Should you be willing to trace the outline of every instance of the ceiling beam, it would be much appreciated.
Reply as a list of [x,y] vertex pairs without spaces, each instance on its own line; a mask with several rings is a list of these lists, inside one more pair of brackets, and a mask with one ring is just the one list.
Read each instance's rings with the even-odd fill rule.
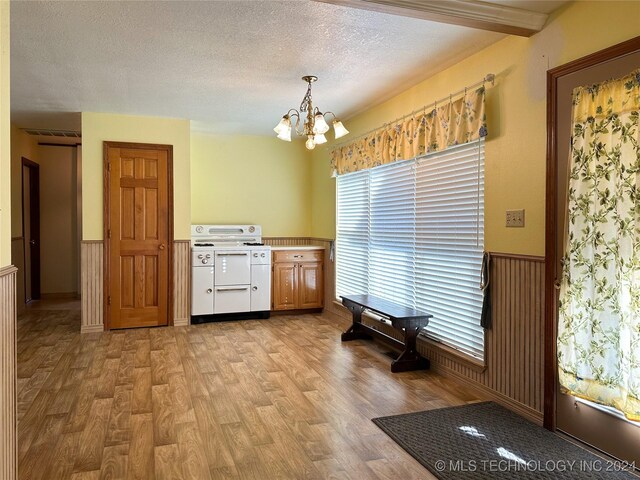
[[409,17],[509,34],[528,37],[542,30],[548,18],[547,14],[497,4],[471,0],[445,0],[435,1],[413,0],[314,0],[314,1],[384,13]]

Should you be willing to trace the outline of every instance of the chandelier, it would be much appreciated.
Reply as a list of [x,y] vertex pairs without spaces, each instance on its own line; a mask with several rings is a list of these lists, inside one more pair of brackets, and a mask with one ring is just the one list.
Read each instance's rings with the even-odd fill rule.
[[[323,144],[327,142],[325,134],[331,129],[325,119],[325,115],[329,114],[333,116],[332,127],[333,125],[336,140],[348,134],[349,132],[332,112],[327,112],[323,113],[316,107],[314,108],[312,103],[311,84],[317,80],[316,76],[308,75],[301,78],[308,84],[307,91],[300,105],[299,110],[291,109],[284,115],[278,124],[274,129],[279,139],[291,142],[292,122],[292,117],[296,118],[294,128],[297,135],[308,137],[305,145],[307,149],[312,150],[316,145]],[[300,129],[302,114],[306,112],[302,129]]]

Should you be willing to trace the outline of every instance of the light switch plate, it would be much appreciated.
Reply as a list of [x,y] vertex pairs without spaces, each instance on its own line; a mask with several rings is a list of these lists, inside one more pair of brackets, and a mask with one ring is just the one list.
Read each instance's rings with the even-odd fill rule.
[[518,210],[506,210],[506,227],[524,227],[525,211],[523,208]]

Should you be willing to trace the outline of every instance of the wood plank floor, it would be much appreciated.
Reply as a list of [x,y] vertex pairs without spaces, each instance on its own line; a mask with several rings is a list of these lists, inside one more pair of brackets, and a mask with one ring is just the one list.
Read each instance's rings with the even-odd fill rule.
[[342,326],[327,317],[312,315],[274,317],[270,319],[214,323],[190,327],[142,329],[79,335],[80,313],[76,302],[67,302],[31,308],[18,319],[18,345],[19,479],[236,479],[328,479],[426,479],[435,478],[376,427],[370,418],[479,401],[476,394],[432,372],[390,373],[385,349],[370,342],[356,341],[342,344],[339,339]]

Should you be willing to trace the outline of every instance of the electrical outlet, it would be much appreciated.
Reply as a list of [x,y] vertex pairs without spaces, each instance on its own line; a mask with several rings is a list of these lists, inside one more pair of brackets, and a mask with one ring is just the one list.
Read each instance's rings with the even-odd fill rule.
[[524,227],[525,211],[523,208],[518,210],[506,210],[506,227]]

